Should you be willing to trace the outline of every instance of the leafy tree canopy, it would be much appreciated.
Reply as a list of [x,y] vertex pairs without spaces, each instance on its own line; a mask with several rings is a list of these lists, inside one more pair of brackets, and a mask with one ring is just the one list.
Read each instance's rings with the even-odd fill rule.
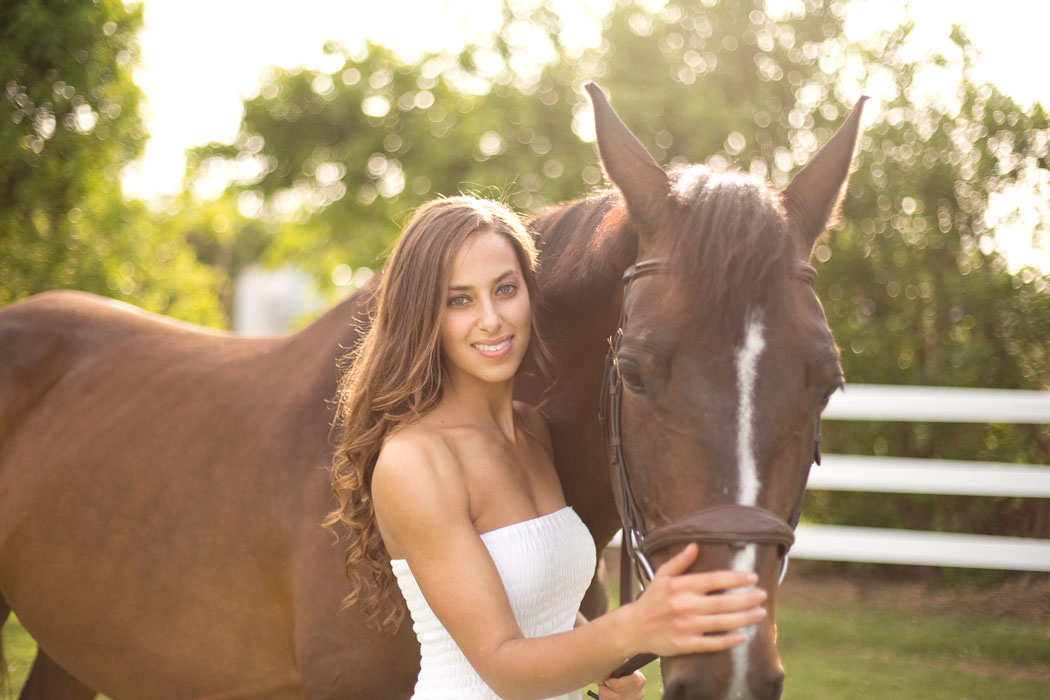
[[[559,15],[544,4],[529,10],[507,3],[503,28],[485,45],[407,65],[383,47],[327,48],[345,60],[332,72],[275,69],[247,104],[238,142],[195,151],[196,174],[237,167],[241,175],[228,190],[244,213],[266,222],[274,234],[262,257],[296,260],[326,284],[337,264],[378,266],[408,210],[434,195],[493,186],[524,211],[587,193],[600,181],[593,147],[579,138],[590,130],[582,83],[593,79],[611,92],[614,106],[664,165],[693,161],[748,171],[781,187],[833,133],[868,83],[883,85],[884,108],[864,132],[841,226],[815,252],[821,268],[818,289],[842,352],[847,378],[856,382],[1021,388],[1050,387],[1050,298],[1046,274],[1029,268],[1013,275],[994,246],[987,214],[990,196],[1050,171],[1050,126],[1042,106],[1022,107],[990,85],[972,81],[975,48],[960,30],[953,35],[956,56],[916,56],[907,46],[911,24],[850,44],[842,30],[850,3],[808,0],[784,17],[771,17],[760,0],[671,1],[654,14],[635,3],[620,2],[606,20],[600,45],[576,53],[559,43]],[[827,440],[835,451],[1045,463],[1050,460],[1050,432],[1043,426],[875,425],[829,426]],[[1004,528],[1046,536],[1046,516],[1032,518],[1032,505],[1009,499],[945,508],[938,499],[820,494],[811,507],[810,518],[939,529]],[[534,73],[515,72],[526,28],[540,31],[556,58]],[[931,77],[957,81],[956,94],[943,100],[918,88]]]
[[141,95],[130,74],[139,56],[137,33],[142,26],[141,7],[128,8],[121,0],[49,0],[38,2],[6,2],[0,5],[0,73],[5,79],[0,111],[0,304],[52,288],[74,288],[111,296],[196,322],[220,325],[223,317],[209,290],[215,283],[212,272],[200,264],[179,236],[159,238],[143,205],[122,199],[118,177],[122,167],[140,154],[145,135],[139,111]]
[[[866,85],[879,85],[884,107],[865,128],[840,228],[815,250],[821,268],[818,285],[851,382],[1050,388],[1050,282],[1044,270],[1011,271],[995,248],[990,203],[999,193],[1050,180],[1050,125],[1043,106],[1026,107],[972,77],[975,48],[957,29],[951,56],[923,56],[908,48],[909,24],[851,43],[843,37],[848,0],[802,0],[783,16],[771,16],[762,0],[672,0],[657,10],[624,0],[605,19],[600,44],[584,49],[564,45],[559,13],[543,2],[504,2],[504,23],[485,44],[408,63],[381,46],[327,46],[336,70],[272,70],[249,100],[236,143],[208,145],[191,152],[185,192],[159,217],[122,200],[115,185],[117,172],[142,146],[137,90],[130,79],[141,15],[115,0],[4,4],[0,40],[7,118],[0,119],[0,303],[51,287],[72,286],[115,296],[194,320],[221,324],[233,277],[249,262],[296,262],[334,293],[353,267],[378,267],[411,208],[434,196],[468,190],[503,197],[525,212],[585,194],[601,183],[582,84],[592,79],[610,91],[615,107],[659,161],[668,166],[693,161],[750,172],[781,187],[835,130]],[[829,425],[825,439],[833,451],[1050,463],[1050,430],[1045,426],[875,425]],[[961,500],[948,508],[937,498],[816,494],[807,515],[815,519],[913,527],[1023,532],[1047,537],[1047,505],[1008,499]],[[231,184],[215,199],[195,197],[215,175],[232,175]],[[933,98],[923,87],[932,79],[957,84],[955,95]],[[537,67],[524,58],[540,44],[551,60]]]

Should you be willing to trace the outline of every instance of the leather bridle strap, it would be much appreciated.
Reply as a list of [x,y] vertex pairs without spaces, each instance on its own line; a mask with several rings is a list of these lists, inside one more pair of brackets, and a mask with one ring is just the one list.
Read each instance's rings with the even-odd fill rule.
[[639,278],[658,273],[666,272],[669,264],[667,258],[652,258],[638,262],[627,269],[623,276],[624,287],[618,324],[607,354],[599,410],[599,419],[602,425],[610,458],[617,468],[620,485],[621,518],[623,529],[623,537],[621,547],[621,602],[633,600],[633,583],[635,575],[640,581],[651,580],[654,572],[646,556],[639,549],[644,531],[643,515],[634,497],[623,451],[620,417],[622,382],[616,360],[616,356],[623,338],[623,331],[627,318],[627,299],[632,283]]
[[693,542],[725,544],[735,546],[741,543],[772,544],[779,546],[783,557],[794,543],[795,537],[793,529],[782,519],[768,510],[753,506],[733,504],[727,504],[704,509],[667,525],[655,529],[646,536],[642,548],[649,557],[655,552],[675,545]]
[[[643,585],[652,579],[654,572],[649,556],[655,552],[673,545],[691,542],[722,543],[737,546],[748,543],[777,545],[782,562],[781,579],[786,569],[787,553],[794,541],[794,529],[801,515],[803,489],[789,522],[760,507],[736,504],[717,506],[699,511],[647,534],[642,512],[635,498],[624,454],[620,420],[621,414],[622,382],[617,363],[617,356],[623,337],[627,316],[627,299],[633,282],[642,277],[669,270],[669,261],[665,258],[651,258],[636,263],[625,271],[622,303],[616,332],[609,340],[599,408],[599,417],[607,447],[609,458],[619,477],[620,487],[620,511],[623,533],[621,548],[621,605],[633,600],[635,576]],[[812,285],[817,273],[811,265],[799,262],[796,275]],[[814,449],[814,459],[819,463],[819,420]]]
[[[730,504],[704,509],[646,534],[643,515],[635,499],[625,459],[620,421],[622,382],[616,362],[626,323],[626,301],[632,282],[643,276],[667,271],[669,264],[667,258],[653,258],[638,262],[625,271],[623,295],[617,328],[609,341],[600,396],[599,418],[610,461],[617,471],[620,484],[620,511],[623,534],[621,546],[620,589],[621,605],[632,601],[635,576],[644,584],[654,573],[649,558],[653,553],[671,546],[693,542],[720,543],[735,547],[750,543],[777,545],[781,561],[781,581],[786,572],[788,559],[787,553],[794,541],[794,530],[801,516],[805,484],[801,487],[796,507],[787,523],[768,510],[753,506]],[[638,654],[610,673],[615,678],[629,675],[657,658],[655,654]],[[807,263],[799,262],[795,274],[812,286],[817,271]],[[820,429],[818,417],[814,448],[814,462],[820,464]],[[592,690],[589,697],[598,697]]]

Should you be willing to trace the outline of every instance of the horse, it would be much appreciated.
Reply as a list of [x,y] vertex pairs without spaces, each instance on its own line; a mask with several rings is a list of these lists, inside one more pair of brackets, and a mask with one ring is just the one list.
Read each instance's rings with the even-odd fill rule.
[[[0,309],[0,625],[13,609],[40,647],[21,698],[89,699],[99,691],[115,698],[405,698],[411,694],[420,654],[409,624],[390,635],[372,628],[358,606],[341,607],[345,586],[341,545],[319,523],[334,503],[328,481],[337,360],[359,337],[375,295],[375,280],[297,333],[252,339],[191,326],[92,295],[65,291],[45,292]],[[842,380],[837,352],[805,264],[842,198],[858,131],[859,107],[781,193],[748,176],[716,173],[699,164],[664,171],[617,116],[599,89],[588,85],[595,112],[598,152],[612,187],[542,212],[530,221],[541,249],[537,319],[557,361],[559,380],[545,408],[564,494],[602,548],[631,512],[631,537],[646,565],[657,566],[688,538],[702,540],[696,570],[751,567],[768,593],[768,619],[751,629],[748,642],[731,651],[663,659],[666,698],[766,700],[779,697],[783,673],[775,647],[775,590],[786,546],[761,532],[790,518],[804,492],[820,410]],[[650,539],[699,513],[698,520],[732,531],[710,540],[694,527],[654,549]],[[597,573],[582,609],[591,616],[604,610],[604,589]],[[525,367],[516,394],[534,402],[545,389]],[[599,423],[597,399],[611,382],[616,418]],[[604,439],[613,421],[616,446]]]

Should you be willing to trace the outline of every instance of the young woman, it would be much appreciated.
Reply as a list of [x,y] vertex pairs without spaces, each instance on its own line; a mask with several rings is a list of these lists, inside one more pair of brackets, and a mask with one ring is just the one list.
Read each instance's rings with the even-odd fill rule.
[[565,501],[554,466],[548,429],[539,410],[512,400],[515,375],[529,353],[543,371],[551,361],[536,331],[530,301],[535,294],[536,253],[532,239],[516,216],[498,203],[466,197],[434,200],[420,208],[402,234],[383,277],[372,326],[353,353],[341,388],[340,411],[344,435],[333,466],[333,488],[341,506],[328,517],[328,524],[345,523],[352,531],[345,562],[352,589],[347,601],[361,603],[375,624],[395,629],[405,614],[394,581],[411,613],[423,660],[413,699],[578,698],[580,688],[600,678],[601,700],[642,698],[644,677],[607,678],[610,671],[635,653],[681,654],[725,650],[747,638],[738,630],[763,618],[762,590],[716,595],[708,593],[753,585],[755,575],[742,572],[685,573],[697,555],[693,544],[664,564],[638,600],[588,623],[576,611],[595,569],[595,552],[588,530]]

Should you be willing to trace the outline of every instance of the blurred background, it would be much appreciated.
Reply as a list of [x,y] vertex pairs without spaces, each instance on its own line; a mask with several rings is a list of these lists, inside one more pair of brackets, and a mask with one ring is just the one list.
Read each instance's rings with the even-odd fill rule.
[[[546,0],[331,2],[53,0],[3,3],[0,14],[0,305],[56,287],[85,290],[194,323],[258,335],[301,326],[370,277],[414,206],[432,197],[464,191],[503,197],[524,214],[585,194],[601,183],[584,83],[593,79],[609,92],[614,106],[662,165],[705,161],[711,168],[745,170],[781,187],[834,131],[861,94],[871,95],[841,225],[817,248],[818,286],[851,383],[1050,390],[1050,122],[1050,83],[1040,76],[1050,9],[1038,2],[903,3],[886,0]],[[807,496],[805,522],[1050,538],[1050,503],[1044,498],[815,492]],[[823,444],[831,453],[1050,464],[1048,425],[871,422],[827,425]],[[920,579],[936,586],[986,587],[1046,581],[1044,575],[981,570],[830,563],[807,565],[829,575]]]

